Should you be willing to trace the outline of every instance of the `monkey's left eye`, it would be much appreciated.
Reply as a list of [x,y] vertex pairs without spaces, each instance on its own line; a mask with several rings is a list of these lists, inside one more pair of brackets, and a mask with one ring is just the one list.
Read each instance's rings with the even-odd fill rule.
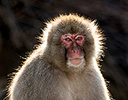
[[82,37],[77,37],[76,41],[77,40],[82,40],[84,38]]
[[66,38],[66,39],[64,40],[68,42],[72,40],[70,38]]

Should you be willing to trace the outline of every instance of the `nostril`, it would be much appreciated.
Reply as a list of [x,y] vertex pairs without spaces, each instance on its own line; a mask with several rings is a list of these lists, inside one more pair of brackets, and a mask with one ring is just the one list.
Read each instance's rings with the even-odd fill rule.
[[70,50],[75,53],[75,50],[74,49]]

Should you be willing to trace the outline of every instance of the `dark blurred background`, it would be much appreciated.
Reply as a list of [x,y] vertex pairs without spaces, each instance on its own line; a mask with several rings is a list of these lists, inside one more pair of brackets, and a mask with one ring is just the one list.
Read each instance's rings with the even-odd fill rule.
[[15,69],[24,61],[23,57],[24,59],[28,53],[34,49],[35,49],[35,44],[39,44],[38,40],[34,37],[38,37],[41,33],[41,28],[44,28],[45,26],[44,22],[60,14],[77,13],[93,20],[96,19],[99,25],[106,37],[107,38],[106,45],[107,48],[105,52],[106,56],[103,59],[104,61],[100,63],[103,65],[102,70],[102,72],[104,76],[107,80],[109,84],[108,86],[111,93],[114,99],[119,100],[128,100],[128,0],[0,0],[0,100],[1,100],[5,97],[7,84],[9,83],[8,79],[10,74],[15,71]]

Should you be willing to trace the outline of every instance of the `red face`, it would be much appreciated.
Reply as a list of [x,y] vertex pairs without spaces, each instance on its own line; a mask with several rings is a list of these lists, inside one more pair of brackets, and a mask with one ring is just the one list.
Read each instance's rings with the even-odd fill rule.
[[67,56],[68,62],[69,60],[71,64],[76,65],[80,64],[83,58],[84,58],[83,45],[85,40],[85,36],[81,34],[66,34],[61,36],[61,40],[63,44],[67,51]]

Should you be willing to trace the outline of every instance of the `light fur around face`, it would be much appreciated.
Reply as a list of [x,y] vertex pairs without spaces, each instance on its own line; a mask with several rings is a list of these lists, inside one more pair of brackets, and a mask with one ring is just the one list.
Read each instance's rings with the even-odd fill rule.
[[[61,15],[53,20],[48,22],[46,27],[43,31],[43,40],[42,38],[43,43],[29,56],[22,66],[15,75],[10,85],[9,92],[9,100],[110,100],[110,99],[106,85],[106,84],[98,66],[97,62],[103,52],[103,44],[102,40],[103,40],[102,34],[97,25],[96,25],[90,20],[84,18],[77,15],[71,14],[67,15]],[[67,61],[66,53],[67,53],[65,46],[63,45],[61,40],[61,36],[68,33],[73,34],[79,33],[84,35],[85,37],[85,41],[82,47],[84,51],[84,58],[80,64],[75,66],[68,62]]]

